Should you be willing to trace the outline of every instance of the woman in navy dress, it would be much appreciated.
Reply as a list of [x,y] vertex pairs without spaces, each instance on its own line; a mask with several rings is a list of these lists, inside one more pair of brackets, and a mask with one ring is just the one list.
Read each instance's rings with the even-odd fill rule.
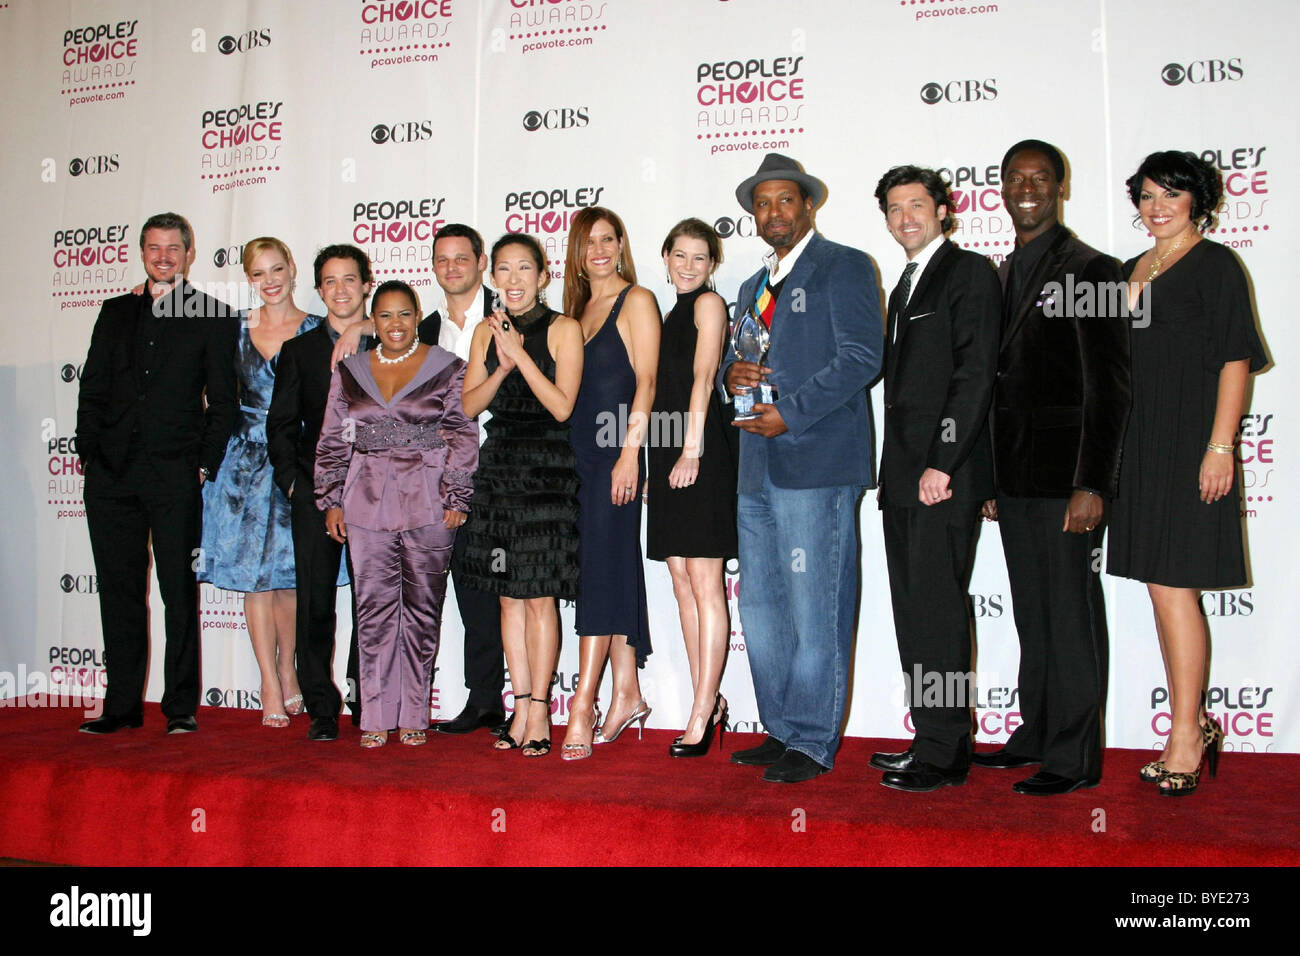
[[1224,187],[1216,167],[1193,154],[1170,151],[1150,154],[1126,184],[1141,221],[1156,241],[1153,248],[1124,264],[1123,275],[1130,280],[1130,300],[1141,296],[1141,321],[1134,323],[1131,339],[1133,404],[1124,444],[1118,493],[1113,504],[1108,537],[1108,572],[1146,583],[1153,606],[1169,690],[1172,716],[1169,739],[1160,759],[1143,766],[1139,776],[1158,785],[1163,795],[1187,795],[1197,790],[1201,763],[1208,752],[1213,776],[1223,738],[1222,726],[1204,711],[1203,693],[1208,669],[1207,625],[1199,604],[1202,589],[1241,587],[1246,584],[1240,494],[1232,488],[1236,469],[1235,442],[1250,375],[1267,361],[1255,328],[1245,274],[1233,253],[1201,235],[1213,225]]
[[669,749],[674,757],[703,756],[710,747],[714,728],[725,724],[727,703],[719,691],[730,635],[723,562],[737,554],[736,463],[725,435],[727,424],[714,380],[726,344],[727,314],[725,301],[711,287],[711,278],[722,258],[721,241],[712,227],[698,219],[686,219],[674,226],[661,246],[668,277],[677,292],[677,301],[664,321],[654,406],[655,440],[649,450],[649,503],[647,553],[650,558],[668,563],[692,677],[693,703],[684,733]]
[[243,592],[245,619],[261,677],[262,724],[280,729],[305,710],[295,668],[295,568],[289,502],[274,484],[267,449],[266,422],[280,347],[286,340],[316,327],[324,318],[298,310],[292,298],[297,271],[288,247],[278,239],[263,236],[245,243],[243,254],[244,272],[262,304],[243,315],[236,367],[240,393],[240,414],[216,479],[204,487],[202,553],[197,578],[227,590]]
[[[623,222],[611,210],[589,206],[574,216],[571,226],[565,277],[565,312],[579,320],[585,345],[582,382],[573,412],[571,438],[579,469],[579,584],[574,626],[580,637],[580,679],[573,698],[562,756],[567,761],[591,756],[593,743],[610,743],[635,721],[643,729],[650,710],[641,693],[636,671],[651,651],[646,593],[640,541],[642,486],[646,474],[642,452],[654,398],[661,321],[653,294],[637,285]],[[596,698],[606,657],[612,661],[613,691],[604,725],[597,731]]]
[[471,421],[485,409],[491,410],[472,491],[475,520],[468,524],[464,563],[465,582],[475,589],[500,596],[503,646],[516,702],[512,719],[494,746],[501,750],[521,748],[525,757],[540,757],[550,752],[550,689],[559,649],[559,621],[556,599],[572,599],[577,593],[577,482],[568,426],[582,374],[582,337],[577,323],[547,307],[538,297],[549,279],[545,254],[537,240],[525,235],[503,235],[491,250],[491,279],[504,305],[481,323],[472,337],[463,401],[464,412]]

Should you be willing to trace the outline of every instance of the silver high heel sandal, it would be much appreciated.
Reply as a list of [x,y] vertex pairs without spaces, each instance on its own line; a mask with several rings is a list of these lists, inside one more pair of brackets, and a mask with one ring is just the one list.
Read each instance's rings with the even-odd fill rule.
[[606,737],[602,726],[595,734],[593,740],[594,744],[604,744],[613,742],[632,724],[639,721],[638,739],[641,740],[646,720],[653,709],[642,699],[634,713],[629,716],[617,729],[612,736]]

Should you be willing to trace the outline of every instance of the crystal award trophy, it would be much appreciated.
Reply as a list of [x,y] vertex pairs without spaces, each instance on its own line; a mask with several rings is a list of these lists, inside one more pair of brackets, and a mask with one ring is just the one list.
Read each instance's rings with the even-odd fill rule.
[[[731,339],[733,351],[739,360],[762,366],[766,359],[770,344],[770,332],[749,308],[744,313],[734,326]],[[776,399],[776,388],[763,377],[758,384],[757,398],[751,389],[746,387],[734,396],[734,420],[741,421],[751,420],[759,417],[752,410],[756,403],[772,404]]]

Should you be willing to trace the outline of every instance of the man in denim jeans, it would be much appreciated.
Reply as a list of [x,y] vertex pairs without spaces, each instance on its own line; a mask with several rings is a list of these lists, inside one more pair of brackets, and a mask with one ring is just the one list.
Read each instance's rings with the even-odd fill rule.
[[743,579],[739,603],[760,717],[769,735],[760,746],[732,754],[734,763],[765,766],[764,781],[790,783],[805,781],[832,769],[844,716],[859,584],[857,510],[863,489],[873,485],[873,430],[867,388],[881,370],[882,330],[875,271],[866,254],[824,239],[813,230],[812,212],[825,197],[825,186],[788,157],[768,153],[756,173],[736,188],[737,201],[754,216],[759,234],[772,249],[760,270],[740,287],[735,318],[749,310],[771,330],[770,347],[764,366],[727,356],[716,380],[729,397],[753,388],[763,376],[777,389],[774,402],[754,404],[755,419],[734,422],[741,430],[738,500],[739,553]]

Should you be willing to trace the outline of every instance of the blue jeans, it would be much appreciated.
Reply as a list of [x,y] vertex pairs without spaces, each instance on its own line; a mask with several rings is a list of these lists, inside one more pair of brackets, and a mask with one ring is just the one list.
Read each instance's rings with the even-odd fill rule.
[[859,486],[800,489],[775,488],[765,476],[762,491],[738,496],[738,525],[741,572],[739,608],[760,717],[769,735],[826,767],[832,767],[844,716],[859,586],[859,551],[857,509],[863,489]]

